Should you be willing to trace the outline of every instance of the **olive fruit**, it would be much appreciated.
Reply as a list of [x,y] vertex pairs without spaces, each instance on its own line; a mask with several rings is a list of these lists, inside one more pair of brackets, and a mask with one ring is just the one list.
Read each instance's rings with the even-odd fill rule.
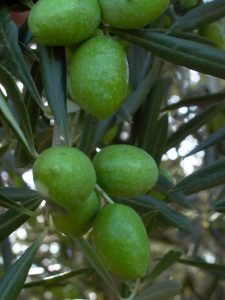
[[219,22],[213,22],[201,28],[200,27],[199,34],[207,38],[213,42],[214,42],[217,47],[221,49],[225,49],[225,37],[222,26]]
[[28,21],[29,27],[33,35],[37,40],[39,42],[48,45],[60,46],[77,44],[94,35],[101,21],[101,14],[98,0],[56,0],[40,0],[32,7]]
[[134,279],[145,276],[149,263],[150,253],[149,243],[147,233],[143,223],[138,214],[130,207],[120,204],[108,204],[98,214],[94,223],[93,230],[93,238],[97,253],[104,264],[114,275],[122,279]]
[[50,148],[42,152],[37,159],[34,165],[33,170],[34,181],[38,192],[55,204],[65,208],[69,208],[80,204],[88,197],[89,197],[94,190],[96,182],[96,177],[94,168],[91,162],[87,156],[77,149],[65,146],[59,146]]
[[115,196],[131,197],[146,193],[148,191],[156,184],[158,177],[158,168],[153,158],[146,152],[144,150],[134,146],[128,145],[113,145],[105,148],[95,155],[93,162],[96,172],[98,184],[109,194]]
[[55,225],[58,230],[64,234],[73,238],[76,238],[85,234],[92,226],[96,215],[100,207],[100,202],[99,198],[95,192],[93,192],[80,206],[72,208],[72,207],[68,210],[61,210],[54,207],[52,214],[52,218]]
[[107,23],[116,28],[127,29],[134,29],[146,25],[150,23],[156,19],[165,11],[169,4],[169,0],[129,0],[131,1],[123,0],[98,0],[102,11],[103,16],[103,20]]
[[70,70],[70,80],[72,93],[75,99],[82,108],[89,113],[102,119],[106,118],[116,111],[123,102],[127,96],[128,78],[128,66],[126,56],[122,46],[117,41],[112,38],[103,36],[96,36],[83,43],[76,51],[72,59]]

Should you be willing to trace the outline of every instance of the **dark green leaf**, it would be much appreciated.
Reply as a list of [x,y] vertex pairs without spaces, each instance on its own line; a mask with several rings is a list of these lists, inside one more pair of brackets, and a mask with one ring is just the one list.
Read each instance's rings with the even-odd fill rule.
[[47,101],[50,107],[54,117],[56,123],[58,127],[60,132],[64,138],[65,143],[68,144],[68,130],[67,117],[66,94],[66,77],[65,52],[64,48],[58,47],[50,47],[41,45],[43,46],[39,46],[40,58],[42,79]]
[[79,143],[78,147],[79,149],[87,154],[88,154],[92,151],[94,146],[95,146],[96,136],[100,119],[91,115],[87,113],[85,113],[84,118],[81,134]]
[[186,177],[182,180],[174,187],[174,191],[177,191],[182,192],[186,194],[190,194],[198,192],[202,190],[210,188],[225,183],[225,159],[221,160],[219,160],[205,167],[203,167],[197,171],[190,175]]
[[[192,231],[192,227],[191,223],[187,217],[183,215],[168,207],[163,201],[157,200],[151,197],[146,195],[142,195],[128,200],[128,205],[133,204],[137,207],[143,208],[143,207],[150,210],[157,211],[161,216],[165,218],[167,222],[172,225],[183,231],[188,232]],[[123,198],[115,198],[118,200],[122,202],[123,202]]]
[[180,257],[182,253],[178,251],[171,250],[165,254],[160,260],[151,272],[147,275],[147,279],[152,281],[153,280],[157,277],[163,272],[173,265],[176,261],[177,262]]
[[118,289],[113,278],[107,270],[104,265],[101,261],[97,255],[95,250],[94,249],[87,240],[86,240],[82,238],[78,238],[77,241],[78,244],[81,249],[84,253],[86,257],[89,262],[93,267],[96,271],[102,278],[114,294],[116,297],[120,298],[120,294]]
[[167,300],[175,296],[180,292],[182,287],[179,283],[174,280],[170,280],[166,281],[163,281],[155,284],[146,289],[135,298],[137,300]]
[[4,300],[8,299],[12,300],[16,300],[23,286],[27,276],[29,270],[32,264],[35,255],[39,247],[46,232],[45,232],[40,235],[32,245],[25,252],[12,266],[9,270],[0,281],[0,300]]
[[8,97],[13,103],[19,116],[21,127],[28,142],[30,147],[33,151],[35,153],[34,147],[33,138],[30,120],[27,110],[26,106],[24,104],[22,97],[22,95],[18,89],[14,79],[11,75],[4,67],[0,65],[0,81],[6,90],[7,92]]
[[12,200],[16,202],[22,202],[35,198],[39,199],[40,197],[40,195],[34,190],[26,188],[5,187],[4,187],[0,187],[0,195],[1,195]]
[[28,141],[20,127],[17,121],[14,117],[8,106],[4,97],[0,91],[0,116],[4,121],[12,130],[24,147],[28,153],[31,157],[36,157],[36,153],[34,153],[34,149],[31,148]]
[[0,5],[0,39],[1,41],[0,48],[1,64],[8,70],[18,79],[23,82],[26,87],[29,91],[33,98],[41,108],[42,104],[37,89],[33,80],[30,74],[29,69],[24,59],[20,48],[18,42],[18,31],[16,26],[11,19],[7,9],[4,5]]
[[207,263],[203,261],[192,260],[186,259],[179,259],[178,261],[179,263],[195,267],[203,270],[215,272],[222,273],[223,276],[225,273],[225,265],[221,264],[217,264]]
[[30,216],[34,216],[34,213],[26,208],[27,207],[24,207],[20,204],[19,203],[14,201],[7,197],[5,197],[0,191],[0,206],[10,209],[12,209],[20,213],[26,214],[26,215]]
[[[10,210],[6,212],[1,214],[0,215],[0,241],[2,241],[3,240],[13,232],[25,222],[26,222],[29,217],[29,216],[19,213],[14,210]],[[38,206],[39,206],[41,202],[39,198],[31,198],[24,201],[23,204],[27,209],[35,211]]]
[[223,127],[211,135],[206,138],[196,147],[189,153],[184,157],[187,157],[194,154],[198,152],[206,149],[213,145],[214,145],[220,142],[224,141],[225,137],[225,127]]
[[89,274],[93,269],[89,267],[85,267],[77,270],[74,270],[65,272],[51,276],[45,278],[41,280],[29,282],[24,285],[24,288],[30,288],[39,286],[43,286],[56,285],[60,283],[60,284],[66,280],[72,277],[84,274]]
[[184,99],[178,102],[165,107],[163,110],[164,111],[169,111],[175,109],[182,108],[180,107],[199,106],[203,106],[207,105],[216,104],[223,102],[225,102],[225,93],[224,91],[220,91],[222,92],[210,94],[208,95],[192,97],[188,98],[184,98]]
[[196,8],[191,10],[186,14],[175,22],[171,28],[171,30],[192,30],[208,24],[225,16],[225,4],[224,0],[215,0],[207,3],[204,3]]
[[112,33],[122,37],[127,40],[140,46],[150,51],[154,54],[164,59],[177,65],[184,66],[191,69],[207,74],[217,77],[225,79],[225,67],[224,63],[225,59],[225,52],[216,48],[211,47],[206,45],[202,46],[202,43],[191,41],[187,39],[183,39],[159,32],[155,32],[147,30],[139,30],[126,32],[113,29],[109,29]]
[[173,186],[173,185],[164,175],[163,177],[160,173],[159,178],[157,184],[155,187],[156,190],[164,195],[165,195],[167,201],[169,201],[177,203],[182,206],[186,208],[192,208],[192,206],[186,198],[181,192],[175,192],[172,190]]
[[211,205],[210,209],[221,213],[225,213],[225,199],[219,199],[219,200],[212,204],[212,207]]
[[195,131],[201,127],[221,109],[218,105],[211,105],[199,113],[194,117],[186,123],[185,123],[179,127],[177,131],[170,136],[167,141],[167,144],[166,149],[168,150],[176,146],[184,139],[189,135],[194,133]]

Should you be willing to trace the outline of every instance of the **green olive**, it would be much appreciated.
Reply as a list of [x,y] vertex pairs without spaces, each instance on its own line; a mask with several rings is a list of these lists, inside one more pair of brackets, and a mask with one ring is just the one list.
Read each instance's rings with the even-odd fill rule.
[[109,194],[115,196],[131,197],[146,193],[148,191],[156,184],[158,177],[158,168],[153,158],[146,152],[144,150],[134,146],[128,145],[113,145],[105,148],[95,155],[93,162],[96,172],[98,184]]
[[128,81],[128,66],[126,56],[122,46],[117,41],[112,38],[103,36],[96,36],[81,45],[76,51],[72,59],[70,70],[71,89],[75,99],[82,108],[89,113],[102,119],[106,118],[116,111],[125,100],[127,95]]
[[53,45],[60,46],[78,44],[81,42],[94,35],[101,21],[101,15],[98,0],[56,0],[40,0],[32,7],[28,22],[29,27],[33,35],[37,40],[39,42],[48,45]]
[[68,210],[63,211],[54,206],[52,213],[52,218],[55,225],[58,230],[64,234],[73,238],[76,238],[85,234],[92,226],[97,213],[100,207],[100,202],[99,198],[94,191],[80,206],[72,208],[72,207]]
[[146,230],[142,221],[138,214],[131,208],[127,206],[119,204],[108,204],[98,214],[93,227],[93,238],[97,253],[107,268],[116,276],[125,280],[136,279],[145,275],[149,264],[150,250],[148,238]]
[[40,154],[34,165],[33,170],[34,181],[38,192],[55,204],[67,209],[76,205],[80,205],[87,197],[89,197],[94,190],[96,182],[96,177],[94,168],[91,162],[87,156],[77,149],[65,146],[57,146],[46,150]]
[[169,0],[129,0],[131,1],[125,0],[99,0],[100,8],[101,6],[103,16],[103,20],[107,23],[116,28],[127,29],[134,29],[146,25],[150,23],[156,19],[165,11],[169,4]]

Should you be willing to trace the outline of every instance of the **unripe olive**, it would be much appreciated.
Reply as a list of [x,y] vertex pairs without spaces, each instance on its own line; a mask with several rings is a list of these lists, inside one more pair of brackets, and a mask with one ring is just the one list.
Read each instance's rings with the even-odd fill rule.
[[207,38],[213,42],[214,42],[217,47],[221,49],[225,49],[225,35],[223,31],[222,25],[218,22],[214,22],[202,27],[199,31],[200,35],[201,35]]
[[95,155],[93,162],[96,172],[98,184],[109,194],[115,196],[131,197],[146,193],[148,191],[156,184],[158,177],[158,168],[153,158],[146,152],[144,150],[134,146],[128,145],[113,145],[105,148]]
[[59,46],[77,44],[85,40],[95,34],[95,32],[99,25],[101,20],[101,15],[98,0],[56,0],[39,0],[37,4],[32,9],[28,21],[29,27],[34,37],[41,43],[48,45],[54,45]]
[[93,230],[93,238],[97,253],[107,268],[115,275],[123,279],[136,279],[145,275],[149,264],[150,251],[148,237],[143,222],[137,213],[131,208],[127,206],[119,204],[108,204],[98,214],[94,223]]
[[95,192],[94,192],[79,206],[72,207],[68,210],[63,211],[55,207],[52,212],[52,218],[55,225],[58,230],[64,234],[73,238],[76,238],[85,234],[92,226],[96,215],[100,207],[100,202],[99,198]]
[[156,19],[165,11],[169,4],[169,0],[129,0],[131,1],[125,0],[99,0],[100,8],[101,6],[103,16],[103,20],[107,23],[116,28],[127,29],[134,29],[146,25],[150,23]]
[[128,67],[125,53],[121,45],[117,41],[112,38],[103,36],[96,36],[81,45],[76,51],[72,59],[70,70],[71,89],[76,100],[84,110],[93,115],[103,119],[106,118],[116,111],[126,98],[128,83]]
[[58,146],[56,147],[50,148],[41,153],[34,165],[33,170],[34,181],[38,192],[48,199],[49,199],[55,204],[67,209],[74,206],[82,203],[85,199],[91,195],[95,187],[96,181],[96,177],[94,168],[88,157],[83,153],[77,149],[65,146]]

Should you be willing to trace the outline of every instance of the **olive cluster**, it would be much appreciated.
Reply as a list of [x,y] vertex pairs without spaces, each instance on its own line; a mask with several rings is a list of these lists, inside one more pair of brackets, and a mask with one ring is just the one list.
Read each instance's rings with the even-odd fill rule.
[[[104,198],[111,202],[110,197],[134,197],[148,192],[155,184],[158,178],[158,169],[155,162],[151,156],[143,150],[134,146],[124,145],[112,145],[98,152],[92,161],[78,149],[65,146],[58,146],[50,148],[40,154],[33,168],[33,172],[36,189],[43,195],[50,205],[52,218],[55,225],[62,233],[74,238],[84,235],[92,228],[92,235],[96,250],[105,265],[113,274],[123,279],[134,279],[144,276],[147,270],[150,255],[148,238],[146,230],[140,216],[129,206],[111,203],[101,207],[100,198]],[[161,15],[168,5],[168,0],[134,0],[130,1],[112,0],[39,0],[31,11],[28,22],[30,30],[38,43],[57,46],[75,46],[70,66],[70,78],[69,85],[75,100],[86,112],[103,119],[108,117],[117,110],[126,98],[128,85],[128,67],[126,55],[122,46],[115,38],[105,35],[98,30],[101,22],[119,29],[131,29],[146,25]]]
[[[53,221],[59,231],[73,238],[75,238],[83,235],[93,227],[93,238],[96,249],[102,260],[112,273],[124,279],[134,279],[143,276],[146,272],[149,261],[149,246],[148,237],[143,222],[137,213],[130,207],[120,204],[109,204],[100,209],[100,203],[99,196],[104,196],[105,192],[109,195],[128,197],[133,197],[137,195],[146,193],[154,186],[158,178],[158,169],[152,157],[143,150],[134,146],[126,145],[113,145],[105,148],[94,156],[93,164],[88,157],[79,150],[71,147],[63,146],[58,146],[50,148],[41,153],[34,165],[33,172],[36,188],[48,201],[51,207],[51,212]],[[96,194],[96,181],[99,185]]]
[[117,110],[126,98],[128,87],[128,67],[126,54],[121,44],[113,38],[104,35],[98,29],[102,21],[116,28],[131,29],[146,25],[154,20],[165,10],[168,5],[169,0],[134,0],[130,1],[110,0],[56,0],[39,0],[31,11],[28,22],[30,30],[38,42],[48,45],[61,46],[77,46],[76,50],[73,55],[70,67],[70,84],[72,96],[79,105],[86,111],[93,115],[103,119],[108,117]]

